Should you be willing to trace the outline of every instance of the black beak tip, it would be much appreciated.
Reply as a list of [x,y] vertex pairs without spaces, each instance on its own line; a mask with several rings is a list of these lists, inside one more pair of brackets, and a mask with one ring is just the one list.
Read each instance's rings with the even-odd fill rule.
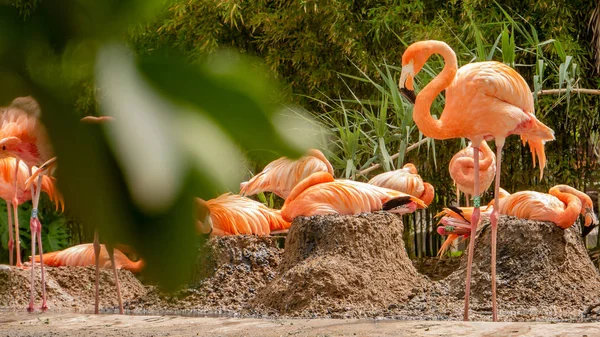
[[416,96],[414,90],[410,90],[406,88],[400,88],[400,92],[407,100],[413,104],[415,104],[416,100]]
[[582,230],[582,238],[584,238],[598,225],[594,224],[589,225],[591,226],[584,226]]
[[411,196],[400,196],[402,197],[395,198],[390,200],[385,203],[384,203],[382,208],[384,211],[388,211],[400,206],[407,204],[411,202],[410,197]]

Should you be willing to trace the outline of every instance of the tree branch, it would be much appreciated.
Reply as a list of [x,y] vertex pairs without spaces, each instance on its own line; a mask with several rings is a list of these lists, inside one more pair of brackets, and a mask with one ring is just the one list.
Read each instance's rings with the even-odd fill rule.
[[[425,143],[426,143],[429,138],[426,137],[421,140],[411,145],[406,149],[405,154],[417,148],[421,145]],[[359,171],[359,175],[364,175],[377,169],[382,165],[380,164],[375,164],[361,171]],[[397,153],[389,157],[391,160],[395,160],[399,155],[399,153]],[[355,175],[353,178],[357,176]]]
[[[533,94],[537,94],[538,96],[543,95],[549,95],[562,94],[567,92],[567,89],[548,89],[544,90],[541,90]],[[574,88],[569,91],[572,93],[590,94],[595,95],[600,95],[600,90],[592,89],[576,88]]]

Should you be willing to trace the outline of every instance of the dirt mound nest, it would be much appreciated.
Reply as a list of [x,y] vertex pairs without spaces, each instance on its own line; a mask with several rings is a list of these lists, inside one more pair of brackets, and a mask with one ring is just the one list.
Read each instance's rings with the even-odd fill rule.
[[[93,311],[94,301],[95,267],[45,267],[46,280],[47,302],[50,310],[62,310],[69,309],[81,311]],[[0,308],[6,308],[24,310],[29,303],[30,283],[31,270],[4,266],[0,270]],[[99,286],[100,296],[100,308],[105,311],[114,311],[118,309],[118,302],[112,270],[108,269],[101,269]],[[119,278],[124,303],[146,294],[146,288],[136,279],[132,273],[126,270],[118,270]],[[36,268],[35,288],[36,292],[35,304],[37,308],[41,306],[41,274],[40,269]]]
[[[565,231],[550,222],[529,221],[512,217],[502,216],[499,222],[497,256],[497,288],[499,311],[499,316],[503,315],[503,311],[536,311],[538,315],[560,317],[576,311],[581,313],[586,306],[596,302],[600,296],[600,275],[591,262],[580,236],[581,230],[578,223]],[[481,225],[475,245],[472,276],[471,300],[475,307],[479,304],[491,308],[491,281],[490,270],[491,248],[491,227],[487,221]],[[458,270],[443,281],[448,287],[449,293],[463,300],[464,294],[467,255],[465,255]]]
[[281,259],[282,250],[277,245],[277,237],[236,236],[216,237],[209,240],[200,250],[194,279],[191,285],[174,294],[164,294],[154,287],[148,295],[131,304],[130,308],[142,312],[153,312],[158,311],[165,312],[224,313],[238,314],[260,289],[275,277],[275,271]]
[[285,252],[276,278],[256,296],[255,305],[269,313],[290,316],[330,316],[337,317],[377,315],[392,305],[405,301],[416,293],[420,292],[426,284],[426,278],[418,273],[407,256],[402,238],[403,226],[401,219],[395,215],[383,212],[350,216],[330,215],[295,218],[287,238]]

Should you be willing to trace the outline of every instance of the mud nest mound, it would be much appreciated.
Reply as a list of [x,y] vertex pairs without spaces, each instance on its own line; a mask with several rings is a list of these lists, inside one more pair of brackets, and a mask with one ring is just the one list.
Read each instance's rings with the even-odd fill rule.
[[[597,302],[600,297],[600,276],[589,257],[580,234],[579,223],[564,231],[551,222],[530,221],[502,215],[499,221],[498,230],[497,263],[497,288],[499,316],[518,315],[538,317],[573,317],[573,315],[582,315],[586,307]],[[491,252],[491,227],[487,221],[481,225],[475,244],[472,274],[471,301],[475,308],[480,307],[491,309],[491,276],[490,272]],[[467,255],[462,259],[460,268],[443,281],[450,293],[460,299],[464,299],[464,292],[466,273]]]
[[[47,303],[50,310],[65,310],[90,311],[94,309],[95,283],[95,267],[46,267],[45,270],[47,299]],[[29,302],[31,270],[12,267],[2,266],[0,270],[0,308],[24,310]],[[104,311],[112,312],[118,309],[118,300],[112,270],[108,269],[101,269],[99,286],[100,300],[100,308]],[[118,270],[123,301],[126,302],[146,294],[146,289],[135,277],[132,273],[126,270]],[[38,265],[36,269],[35,288],[35,303],[37,309],[41,306],[41,273]]]
[[278,238],[272,237],[244,236],[237,236],[215,237],[206,242],[204,246],[200,247],[197,266],[191,284],[174,294],[161,293],[157,288],[152,287],[148,295],[132,303],[130,309],[141,312],[159,312],[232,314],[238,315],[245,307],[248,302],[255,297],[256,293],[275,277],[275,271],[281,259],[282,250],[277,245]]
[[276,277],[269,285],[262,290],[252,303],[260,310],[264,310],[270,315],[315,317],[319,316],[342,317],[371,316],[378,315],[390,306],[407,300],[423,289],[427,282],[426,278],[417,272],[407,255],[402,238],[403,226],[401,219],[395,215],[383,212],[350,216],[330,215],[295,218],[287,237],[284,255]]

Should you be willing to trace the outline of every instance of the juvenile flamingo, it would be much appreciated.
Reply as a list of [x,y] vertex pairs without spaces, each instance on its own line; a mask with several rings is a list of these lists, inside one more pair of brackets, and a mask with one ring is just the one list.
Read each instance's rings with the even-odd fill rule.
[[206,201],[199,198],[196,199],[197,205],[196,209],[197,229],[198,233],[210,234],[214,236],[239,235],[239,234],[267,236],[272,232],[286,231],[290,227],[290,223],[282,218],[280,211],[269,208],[263,204],[254,200],[238,195],[227,193],[216,198]]
[[[494,139],[497,148],[496,161],[495,199],[497,204],[499,196],[501,155],[505,140],[510,134],[519,134],[524,143],[529,142],[535,166],[535,155],[539,159],[541,179],[546,162],[544,151],[544,142],[554,139],[554,132],[535,117],[533,98],[526,82],[517,72],[505,64],[492,61],[470,63],[458,69],[456,54],[445,42],[430,40],[417,42],[408,47],[402,57],[402,70],[399,83],[400,91],[415,103],[413,117],[418,128],[425,136],[436,139],[468,138],[475,149],[480,149],[482,141]],[[428,59],[432,54],[439,54],[443,57],[445,65],[441,73],[436,77],[415,97],[413,81]],[[492,285],[492,319],[497,322],[496,283],[496,244],[498,213],[495,207],[491,215],[492,237],[492,258],[491,263]],[[479,151],[474,151],[474,205],[473,222],[478,225],[480,216]],[[472,259],[476,226],[473,226],[469,248],[465,297],[464,320],[468,320],[468,310],[470,290]],[[446,89],[446,101],[444,109],[439,119],[434,119],[429,112],[434,98]]]
[[[63,250],[43,254],[43,260],[45,265],[54,267],[67,266],[88,266],[98,264],[103,268],[112,268],[113,264],[106,248],[104,245],[100,245],[101,251],[99,255],[99,259],[96,259],[95,247],[92,242],[87,244],[82,244],[67,248]],[[145,264],[142,259],[135,262],[130,259],[118,249],[114,249],[114,267],[117,269],[125,269],[137,274],[143,269]],[[35,260],[36,263],[42,260],[38,254],[32,259],[30,256],[30,260]]]
[[382,210],[394,213],[403,214],[414,212],[418,206],[426,207],[423,201],[413,196],[395,190],[384,188],[369,184],[350,180],[335,180],[332,175],[326,172],[315,172],[295,186],[286,200],[281,211],[284,220],[291,221],[298,216],[307,216],[329,214],[357,214]]
[[252,195],[266,191],[274,193],[280,197],[286,199],[294,186],[314,172],[327,172],[334,176],[334,171],[332,166],[320,150],[314,149],[310,149],[306,155],[295,161],[285,157],[282,157],[270,163],[260,172],[247,182],[240,183],[240,196]]
[[370,179],[368,183],[377,186],[395,190],[414,196],[420,199],[428,206],[433,200],[435,193],[434,187],[430,184],[423,181],[416,168],[413,163],[408,163],[401,169],[382,173]]
[[[16,242],[16,261],[15,265],[18,267],[22,266],[19,237],[18,206],[23,203],[32,199],[31,189],[26,187],[25,181],[29,176],[29,169],[25,163],[20,160],[18,168],[16,167],[17,163],[17,159],[10,157],[8,158],[0,159],[0,198],[6,201],[7,207],[9,239],[8,243],[9,255],[9,264],[13,265],[13,252]],[[43,176],[41,190],[47,193],[52,201],[56,204],[56,208],[61,207],[64,212],[64,202],[60,194],[55,187],[55,180],[53,177]],[[13,213],[14,215],[14,229],[15,235],[13,240]],[[16,198],[15,197],[15,180],[17,189]],[[37,167],[33,166],[33,171],[37,172]],[[15,179],[14,173],[17,172],[17,178]]]
[[[43,254],[41,235],[41,224],[38,217],[38,207],[41,188],[41,181],[43,173],[42,166],[47,169],[54,161],[52,147],[48,139],[45,129],[39,120],[40,110],[38,103],[31,97],[18,97],[11,104],[2,114],[0,118],[0,159],[14,156],[17,160],[15,171],[20,166],[19,161],[25,162],[31,171],[32,166],[40,166],[38,181],[32,188],[32,197],[33,205],[30,223],[32,242],[32,256],[36,256],[36,238],[38,242],[40,254]],[[34,311],[34,287],[35,263],[31,264],[31,276],[30,301],[27,309],[30,313]],[[42,310],[47,310],[44,267],[41,262],[42,294]],[[17,199],[16,178],[14,182],[15,198],[13,202]],[[15,172],[14,178],[19,175]]]
[[[449,172],[457,187],[457,203],[459,202],[460,190],[466,195],[467,205],[468,206],[469,195],[474,195],[474,149],[470,144],[455,154],[451,160],[449,166]],[[479,169],[480,193],[484,192],[490,187],[496,172],[496,164],[495,155],[484,139],[479,150]]]
[[[556,185],[549,190],[548,194],[532,191],[522,191],[510,194],[501,189],[499,213],[525,219],[552,222],[562,229],[567,229],[575,223],[579,215],[584,216],[584,224],[587,228],[592,224],[597,224],[598,220],[593,208],[593,202],[588,195],[567,185]],[[440,224],[437,230],[439,234],[448,236],[440,251],[441,255],[449,247],[452,242],[461,236],[468,237],[470,236],[473,207],[451,207],[445,209],[436,216],[441,216]],[[489,217],[494,204],[481,213],[482,218]]]

